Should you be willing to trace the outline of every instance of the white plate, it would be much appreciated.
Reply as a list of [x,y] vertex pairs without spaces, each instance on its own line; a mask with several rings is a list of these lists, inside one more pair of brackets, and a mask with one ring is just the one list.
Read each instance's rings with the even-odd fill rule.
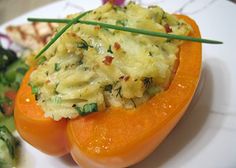
[[[234,17],[236,17],[236,5],[231,2],[223,0],[191,0],[187,1],[183,0],[136,0],[139,2],[146,5],[158,4],[166,10],[170,12],[177,12],[189,15],[196,20],[200,28],[203,37],[215,39],[224,41],[224,45],[203,45],[203,67],[202,76],[198,91],[193,100],[190,107],[185,115],[176,127],[161,145],[147,158],[143,161],[133,166],[133,168],[155,168],[159,167],[166,168],[177,168],[181,167],[190,168],[236,168],[236,149],[235,145],[236,141],[236,87],[236,56],[235,51],[236,47],[235,43],[236,35],[236,23]],[[25,23],[27,17],[62,17],[67,14],[95,8],[101,4],[100,0],[95,0],[91,1],[85,0],[79,0],[75,1],[72,0],[68,1],[60,1],[27,13],[0,26],[0,31],[4,33],[4,28],[8,25]],[[68,155],[60,158],[56,158],[43,154],[24,142],[23,146],[21,167],[39,168],[43,167],[52,168],[61,167],[59,168],[73,167],[77,167]]]

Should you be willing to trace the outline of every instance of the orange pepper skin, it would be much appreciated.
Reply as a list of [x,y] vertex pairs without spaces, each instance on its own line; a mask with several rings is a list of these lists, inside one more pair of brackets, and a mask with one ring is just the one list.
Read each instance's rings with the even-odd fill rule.
[[[100,112],[87,117],[80,117],[68,122],[67,132],[72,156],[77,163],[84,167],[118,167],[127,167],[140,161],[150,154],[162,141],[174,127],[180,119],[186,110],[196,90],[200,75],[201,69],[201,43],[186,42],[180,47],[179,58],[179,64],[175,75],[168,89],[164,92],[154,97],[147,102],[133,110],[126,110],[119,108],[111,108],[104,112]],[[195,22],[191,19],[185,16],[177,16],[183,19],[193,27],[194,31],[190,36],[200,37],[200,32]]]
[[14,114],[16,128],[20,135],[25,140],[33,146],[45,153],[51,155],[60,156],[68,153],[66,133],[67,120],[65,119],[61,120],[57,122],[49,118],[44,118],[44,113],[40,107],[36,104],[35,97],[31,92],[31,88],[28,84],[30,75],[34,68],[31,68],[26,74],[23,80],[20,88],[18,91],[16,98]]
[[[145,103],[133,110],[128,110],[120,108],[110,108],[106,111],[95,113],[84,117],[80,117],[70,120],[63,120],[56,122],[49,119],[44,118],[42,112],[35,103],[29,103],[35,111],[27,112],[27,106],[22,103],[20,107],[18,105],[21,99],[24,99],[24,93],[29,92],[30,88],[25,86],[28,80],[26,76],[18,93],[16,103],[15,118],[17,129],[21,136],[34,146],[44,152],[49,153],[47,147],[50,147],[51,143],[60,135],[62,139],[65,138],[65,142],[61,143],[58,147],[66,146],[64,152],[65,153],[69,150],[74,160],[82,167],[94,168],[107,167],[112,168],[127,167],[140,161],[150,154],[164,139],[174,127],[183,115],[193,96],[197,87],[200,76],[201,68],[201,44],[193,42],[185,42],[180,46],[179,59],[179,64],[174,77],[168,89],[164,92],[155,96]],[[39,113],[41,126],[47,129],[56,132],[59,126],[63,130],[61,134],[50,136],[56,136],[53,138],[47,138],[49,133],[43,133],[40,131],[34,132],[33,129],[38,130],[34,122],[36,114]],[[193,32],[191,36],[196,37],[200,37],[200,33],[198,27],[194,21],[186,16],[180,15],[178,17],[183,19],[193,27]],[[24,125],[32,126],[31,132],[24,128]],[[38,141],[36,139],[44,135],[46,140],[42,138]],[[42,121],[47,120],[45,127]],[[26,115],[27,119],[24,118]]]

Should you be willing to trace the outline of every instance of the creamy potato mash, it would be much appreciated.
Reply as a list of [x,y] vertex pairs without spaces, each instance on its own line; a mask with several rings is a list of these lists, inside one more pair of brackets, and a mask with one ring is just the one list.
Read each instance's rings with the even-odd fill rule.
[[[143,103],[153,96],[163,91],[170,81],[171,74],[174,67],[179,49],[180,41],[114,30],[83,24],[75,24],[62,35],[44,54],[39,61],[40,65],[37,68],[31,75],[30,84],[38,102],[47,116],[49,116],[56,120],[63,118],[73,118],[79,115],[85,115],[97,111],[105,110],[111,106],[127,108],[132,109]],[[108,3],[84,16],[82,20],[96,21],[126,27],[130,27],[180,35],[188,35],[192,28],[182,20],[177,19],[176,17],[165,12],[159,7],[155,6],[144,8],[134,3],[130,3],[124,7],[113,6]],[[73,18],[79,14],[69,15],[69,18]],[[62,24],[58,29],[65,25]]]

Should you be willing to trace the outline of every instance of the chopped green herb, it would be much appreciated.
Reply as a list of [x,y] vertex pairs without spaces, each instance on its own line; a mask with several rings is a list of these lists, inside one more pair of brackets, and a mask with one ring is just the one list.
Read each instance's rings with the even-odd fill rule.
[[40,98],[41,94],[35,94],[35,99],[37,102]]
[[32,91],[32,94],[38,95],[40,90],[37,86],[35,86],[31,83],[29,81],[28,85],[31,87]]
[[107,91],[111,93],[112,91],[113,86],[110,84],[108,85],[106,85],[104,89],[104,91]]
[[59,84],[60,83],[56,83],[54,90],[55,95],[56,94],[59,94],[59,91],[58,93],[57,88]]
[[114,90],[117,91],[116,97],[120,96],[121,99],[122,97],[121,93],[122,87],[121,86],[118,88]]
[[79,62],[79,65],[82,65],[83,64],[83,60],[82,58]]
[[44,63],[47,59],[45,56],[41,56],[43,57],[40,57],[37,63],[39,64],[37,65],[40,65]]
[[135,109],[137,107],[135,102],[132,98],[130,99],[134,106]]
[[109,47],[107,51],[108,52],[112,54],[113,54],[113,52],[111,48],[111,45],[109,45]]
[[75,107],[75,108],[77,111],[81,116],[85,116],[91,113],[99,111],[98,110],[97,103],[89,103],[91,104],[86,104],[82,107]]
[[54,68],[55,71],[59,71],[61,68],[59,63],[55,63]]
[[61,97],[55,96],[51,98],[51,101],[56,104],[60,104],[62,101]]
[[32,93],[34,94],[38,94],[39,90],[39,88],[35,86],[32,86]]
[[148,56],[151,56],[152,58],[153,55],[151,51],[150,50]]
[[153,81],[152,82],[152,77],[146,77],[143,79],[143,83],[145,88],[149,88],[151,85]]
[[135,2],[133,1],[129,1],[129,4],[128,2],[127,6],[131,5],[135,5]]
[[173,41],[173,39],[166,39],[166,42],[169,43]]
[[88,45],[88,44],[85,40],[81,39],[81,43],[80,41],[77,45],[77,47],[83,49],[88,50],[89,47],[92,47]]
[[122,7],[117,5],[113,5],[113,7],[112,8],[116,11],[114,12],[120,11],[124,11],[125,13],[125,9]]
[[126,26],[128,21],[127,19],[125,20],[118,20],[116,21],[116,25],[122,26]]
[[165,12],[163,10],[162,16],[162,20],[167,19],[167,16]]

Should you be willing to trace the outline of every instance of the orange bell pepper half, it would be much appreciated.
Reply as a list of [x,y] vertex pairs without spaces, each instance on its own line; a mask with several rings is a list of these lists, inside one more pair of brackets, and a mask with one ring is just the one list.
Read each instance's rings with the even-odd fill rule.
[[[172,81],[167,90],[153,97],[147,102],[132,110],[111,107],[107,111],[103,111],[83,117],[78,117],[72,120],[64,119],[57,121],[44,117],[44,113],[40,107],[36,104],[35,97],[31,94],[31,89],[28,85],[29,77],[33,70],[32,67],[25,76],[17,95],[15,105],[15,122],[17,130],[22,138],[38,149],[47,154],[59,156],[70,153],[75,161],[83,167],[127,167],[142,160],[154,150],[170,132],[184,114],[196,90],[200,76],[201,68],[201,44],[193,42],[184,42],[180,48],[178,66]],[[183,19],[193,27],[193,32],[191,36],[196,37],[200,37],[200,33],[197,25],[193,20],[186,16],[178,15],[178,17]]]

